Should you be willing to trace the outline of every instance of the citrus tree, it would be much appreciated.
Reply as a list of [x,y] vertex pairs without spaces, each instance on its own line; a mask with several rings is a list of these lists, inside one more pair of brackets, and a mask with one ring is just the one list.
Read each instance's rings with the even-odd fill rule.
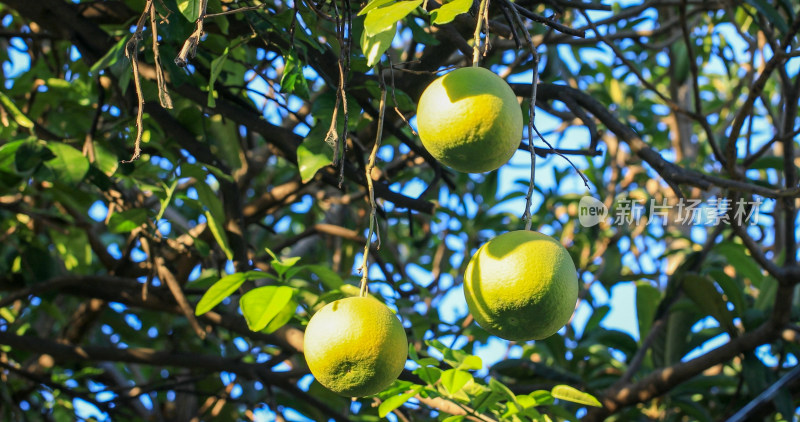
[[[798,404],[798,196],[800,10],[793,1],[646,0],[639,2],[464,0],[281,1],[177,0],[5,0],[0,6],[0,369],[0,412],[3,420],[394,420],[791,420]],[[483,314],[470,314],[463,288],[487,276],[468,263],[481,246],[505,233],[528,229],[545,234],[567,249],[579,282],[575,315],[542,335],[504,340]],[[329,338],[357,337],[354,356],[380,356],[378,391],[341,389],[309,373],[333,357],[325,342],[304,342],[306,326]],[[506,81],[512,92],[500,106],[479,102],[450,111],[422,94],[440,76],[475,67]],[[502,138],[470,149],[460,160],[448,161],[443,137],[472,138],[462,127],[498,111],[490,120],[506,119],[523,128],[518,140],[500,136],[516,130],[492,128],[479,136]],[[354,312],[356,322],[331,314],[326,304],[363,302],[367,294],[378,301]],[[536,251],[490,266],[537,274]],[[378,332],[359,329],[362,320],[379,320],[392,339],[373,348]],[[474,68],[458,90],[493,86]],[[507,288],[496,295],[502,302],[527,297],[524,288]],[[544,305],[573,297],[567,287],[548,293]],[[508,151],[494,150],[495,142],[512,142]],[[323,325],[308,324],[317,313]]]

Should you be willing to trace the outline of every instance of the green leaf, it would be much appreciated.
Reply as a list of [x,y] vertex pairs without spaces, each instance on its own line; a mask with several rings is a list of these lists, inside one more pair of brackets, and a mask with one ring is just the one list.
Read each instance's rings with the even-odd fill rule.
[[536,390],[528,395],[535,400],[537,406],[544,405],[549,405],[554,402],[554,398],[550,392],[546,390]]
[[451,395],[456,393],[462,389],[467,383],[473,379],[472,375],[468,372],[456,369],[448,369],[441,374],[441,383]]
[[424,381],[430,385],[435,384],[441,377],[443,371],[438,368],[430,366],[422,366],[414,370],[413,373],[420,377]]
[[206,163],[203,166],[220,181],[226,181],[232,183],[234,182],[234,178],[230,175],[225,173],[220,169],[212,165]]
[[223,69],[224,65],[227,60],[229,52],[229,47],[226,47],[222,54],[216,57],[212,60],[211,65],[208,83],[208,89],[207,106],[211,108],[216,107],[215,96],[215,90],[214,88],[215,82]]
[[197,193],[199,202],[213,215],[220,220],[224,220],[224,209],[221,201],[217,195],[205,181],[205,178],[199,178],[197,182],[194,186]]
[[383,55],[390,47],[396,33],[397,25],[396,23],[389,27],[375,34],[369,35],[367,31],[363,31],[361,37],[361,48],[367,60],[367,66],[371,67],[378,63]]
[[775,156],[766,156],[758,159],[754,162],[747,168],[752,169],[757,169],[761,170],[768,169],[774,169],[779,171],[783,171],[784,167],[784,161],[783,157]]
[[768,2],[764,0],[744,0],[749,4],[753,6],[760,14],[766,17],[768,22],[774,25],[783,33],[787,32],[789,28],[787,22],[777,10]]
[[243,295],[240,300],[240,305],[242,313],[249,327],[253,331],[260,331],[266,327],[281,311],[291,301],[294,291],[291,287],[285,286],[264,286],[252,290]]
[[216,193],[205,183],[205,180],[199,180],[194,185],[197,192],[200,203],[207,209],[204,213],[213,236],[226,256],[228,260],[233,260],[233,253],[229,245],[226,233],[223,226],[225,219],[224,209],[220,200]]
[[246,273],[235,273],[226,276],[220,279],[207,290],[196,305],[195,315],[201,315],[209,311],[218,304],[235,292],[247,279]]
[[583,332],[586,333],[591,331],[599,326],[603,319],[607,316],[610,311],[610,306],[606,305],[602,305],[594,310],[591,316],[584,327]]
[[[224,35],[228,35],[229,23],[228,16],[219,16],[207,18],[206,22],[211,19],[219,26],[221,31]],[[219,13],[223,12],[220,0],[209,0],[207,6],[207,14]]]
[[126,210],[118,213],[114,213],[109,219],[108,228],[112,233],[128,233],[147,222],[147,210],[140,208],[136,208],[134,209]]
[[369,35],[375,35],[385,31],[393,26],[417,8],[422,2],[422,0],[412,0],[410,1],[398,1],[394,3],[385,5],[369,10],[366,16],[364,24],[364,31]]
[[467,355],[459,365],[457,369],[466,370],[479,370],[483,367],[481,357],[472,355]]
[[361,16],[376,8],[380,7],[393,2],[397,0],[372,0],[359,12],[357,16]]
[[383,401],[380,405],[378,411],[381,418],[385,417],[390,413],[397,408],[401,406],[421,391],[423,387],[416,384],[411,390],[403,394],[391,397]]
[[125,58],[124,52],[125,46],[132,35],[133,34],[127,34],[118,41],[109,51],[104,54],[102,58],[93,64],[90,69],[91,73],[95,74],[99,71],[107,68],[115,64],[121,59]]
[[431,366],[436,367],[439,365],[439,361],[436,359],[432,357],[427,357],[423,358],[420,358],[416,360],[415,360],[418,365],[423,366]]
[[778,283],[773,277],[767,277],[761,285],[760,290],[753,306],[755,309],[764,310],[764,311],[769,309],[773,306],[778,287]]
[[558,385],[551,390],[551,394],[554,398],[580,404],[597,407],[602,407],[602,404],[593,396],[591,394],[585,393],[570,386],[566,385]]
[[466,415],[452,415],[442,420],[442,422],[459,422],[463,421],[466,417]]
[[760,287],[761,281],[765,278],[759,266],[746,250],[745,246],[731,241],[725,241],[714,246],[713,251],[725,257],[729,265],[733,266],[737,274],[750,280],[756,287]]
[[655,313],[661,298],[661,292],[647,281],[640,281],[636,283],[636,306],[639,329],[639,342],[643,341],[647,336],[650,331],[655,315]]
[[436,9],[431,12],[432,23],[438,25],[446,24],[454,20],[456,16],[468,12],[473,4],[473,0],[454,0],[444,4],[440,8]]
[[617,244],[612,244],[607,249],[603,257],[603,261],[598,278],[605,287],[610,287],[620,280],[620,277],[622,269],[622,255]]
[[54,158],[54,154],[49,149],[45,147],[45,143],[33,140],[22,140],[24,141],[12,142],[4,146],[0,151],[0,168],[14,174],[25,175],[30,175],[36,171],[44,162]]
[[74,148],[66,144],[59,142],[48,142],[48,148],[56,156],[45,164],[54,172],[57,180],[73,185],[77,184],[84,178],[88,171],[90,166],[89,160],[80,152]]
[[178,8],[182,15],[190,22],[195,22],[199,18],[200,10],[200,4],[201,0],[178,0]]
[[275,269],[279,276],[282,276],[297,263],[300,259],[300,257],[290,257],[292,258],[279,259],[275,259],[271,262],[271,266]]
[[326,266],[313,264],[303,266],[303,269],[306,269],[317,276],[326,289],[331,290],[340,288],[344,282],[338,274]]
[[309,99],[309,92],[308,83],[303,73],[303,66],[294,50],[289,50],[284,53],[284,61],[285,63],[280,83],[281,88],[281,92],[288,93],[292,93],[304,99]]
[[713,317],[719,322],[720,326],[730,334],[736,333],[736,329],[733,323],[733,317],[728,309],[726,303],[712,281],[705,277],[695,274],[687,274],[681,284],[682,288],[686,294],[699,308],[702,312]]
[[502,383],[491,377],[489,381],[489,386],[491,390],[505,397],[515,403],[517,402],[516,395],[506,386]]
[[294,300],[290,300],[282,309],[269,323],[263,330],[264,333],[269,334],[274,332],[283,326],[290,321],[297,311],[298,303]]
[[333,156],[333,151],[325,142],[323,137],[315,138],[308,138],[301,144],[297,147],[297,156],[298,166],[303,184],[308,182],[316,176],[317,171],[331,164]]
[[737,317],[741,317],[746,309],[742,290],[744,288],[732,278],[726,274],[721,270],[714,270],[709,272],[709,276],[721,287],[727,299],[733,306],[733,312]]
[[8,307],[4,307],[6,308],[0,308],[0,318],[2,318],[9,323],[13,324],[16,319],[15,315],[12,312]]
[[408,346],[409,352],[408,350],[408,355],[413,361],[417,362],[419,359],[419,357],[414,344],[413,342],[409,342]]
[[671,365],[680,361],[687,352],[688,337],[691,332],[691,327],[699,318],[699,313],[694,304],[688,299],[679,299],[673,306],[668,316],[665,334],[664,365]]
[[104,174],[109,177],[114,174],[119,166],[120,161],[117,156],[106,148],[100,145],[95,145],[95,160],[93,165]]
[[65,268],[69,271],[85,271],[92,261],[92,252],[88,237],[85,232],[76,230],[71,230],[64,232],[57,230],[49,230],[48,232],[52,240],[52,245],[61,257]]
[[208,222],[208,226],[223,252],[228,260],[233,260],[233,253],[228,242],[227,235],[224,230],[221,221],[215,218],[209,211],[205,211],[204,214]]
[[0,105],[5,109],[7,113],[11,115],[16,123],[20,126],[30,129],[33,129],[35,123],[27,117],[13,102],[6,94],[0,91]]
[[173,197],[175,190],[178,185],[178,179],[176,179],[170,185],[162,184],[165,190],[166,196],[160,200],[160,208],[158,213],[154,220],[157,222],[162,218]]

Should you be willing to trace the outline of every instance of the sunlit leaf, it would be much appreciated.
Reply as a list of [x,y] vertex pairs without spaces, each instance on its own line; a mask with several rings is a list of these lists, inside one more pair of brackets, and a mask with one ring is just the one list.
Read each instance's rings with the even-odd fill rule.
[[393,26],[422,4],[422,0],[402,0],[396,2],[377,7],[368,11],[364,24],[365,33],[369,36],[375,35],[385,31]]
[[367,66],[371,67],[380,61],[382,55],[387,51],[391,44],[396,32],[396,23],[387,28],[374,34],[368,34],[367,31],[362,32],[361,41],[361,47],[364,54],[367,59]]
[[235,292],[247,279],[246,273],[235,273],[226,276],[220,279],[207,290],[196,305],[195,315],[201,315],[209,311],[218,304]]
[[431,15],[433,24],[441,25],[446,24],[454,20],[456,16],[468,12],[473,4],[473,0],[453,0],[443,4],[440,8],[432,10]]
[[221,221],[208,211],[207,210],[204,214],[207,220],[209,229],[211,230],[212,234],[228,260],[233,260],[233,252],[230,248],[226,232],[225,232]]
[[91,66],[90,71],[94,73],[112,66],[120,60],[125,60],[124,49],[131,35],[129,34],[122,37],[119,41],[115,43],[113,47],[103,55],[103,57]]
[[421,391],[423,387],[421,386],[414,386],[411,390],[403,394],[396,396],[391,397],[383,401],[379,406],[378,412],[380,417],[385,417],[394,410],[401,406],[405,403],[412,397],[413,397]]
[[318,171],[332,163],[333,155],[333,150],[324,142],[324,138],[316,139],[308,139],[298,146],[297,151],[297,158],[299,170],[303,183],[307,183],[312,180]]
[[285,286],[265,286],[251,290],[243,295],[240,300],[240,305],[241,309],[249,328],[253,331],[261,331],[289,304],[292,298],[294,291],[291,287]]
[[34,127],[34,122],[24,114],[14,103],[6,94],[0,91],[0,105],[4,108],[7,113],[11,115],[16,123],[20,126],[30,129]]
[[593,395],[578,390],[573,387],[565,385],[558,385],[551,390],[551,394],[554,398],[567,401],[590,406],[598,407],[602,407],[602,405]]
[[72,185],[79,183],[84,178],[88,171],[90,164],[87,158],[81,152],[66,144],[59,142],[49,142],[48,147],[55,157],[47,162],[47,166],[53,171],[59,180]]
[[177,0],[178,5],[178,9],[181,13],[188,21],[192,22],[196,21],[199,17],[200,11],[200,4],[202,0]]
[[108,229],[113,233],[128,233],[133,230],[142,225],[147,221],[147,211],[140,208],[136,208],[115,213],[109,218]]
[[294,50],[290,50],[284,53],[284,61],[285,63],[282,76],[280,81],[281,91],[287,93],[292,93],[304,99],[309,99],[309,90],[307,81],[303,73],[303,66]]
[[441,383],[450,394],[454,394],[463,388],[467,383],[473,379],[472,375],[468,372],[456,369],[448,369],[441,373]]

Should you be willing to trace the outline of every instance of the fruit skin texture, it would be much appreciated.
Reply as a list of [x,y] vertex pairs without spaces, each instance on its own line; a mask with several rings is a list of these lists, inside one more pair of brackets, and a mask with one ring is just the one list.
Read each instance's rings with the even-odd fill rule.
[[464,292],[470,312],[478,324],[491,334],[508,340],[519,341],[544,339],[554,334],[569,321],[577,302],[579,286],[575,266],[567,250],[556,240],[544,234],[527,230],[521,230],[505,233],[492,239],[479,248],[468,264],[464,278]]
[[421,141],[435,159],[460,172],[479,173],[495,170],[507,162],[518,148],[522,137],[523,123],[522,112],[516,97],[509,85],[501,78],[488,69],[476,67],[467,67],[457,69],[434,80],[421,95],[417,110],[417,126]]
[[406,335],[401,323],[387,306],[372,297],[349,297],[329,303],[313,315],[306,328],[304,339],[304,354],[310,370],[318,382],[335,393],[349,397],[361,397],[378,393],[390,385],[402,372],[407,358],[408,344]]

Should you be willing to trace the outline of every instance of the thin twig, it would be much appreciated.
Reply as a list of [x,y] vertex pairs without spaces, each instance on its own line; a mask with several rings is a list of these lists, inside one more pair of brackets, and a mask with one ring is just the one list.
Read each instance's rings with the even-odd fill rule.
[[596,38],[608,46],[623,63],[639,80],[645,87],[657,95],[674,112],[683,114],[698,122],[704,130],[710,142],[716,158],[725,166],[725,158],[722,153],[718,148],[715,149],[716,143],[714,142],[715,136],[705,117],[695,112],[691,112],[679,106],[675,101],[664,94],[652,83],[644,77],[642,73],[636,65],[624,55],[623,51],[615,44],[599,31],[597,23],[592,22],[588,15],[589,14],[582,10],[580,12],[586,20],[589,27],[596,33]]
[[83,155],[93,164],[96,160],[96,154],[94,144],[94,139],[101,120],[103,108],[105,104],[105,90],[99,78],[96,79],[98,91],[97,107],[94,114],[90,128],[84,140],[84,144],[82,150]]
[[478,11],[478,15],[476,19],[476,25],[474,33],[474,40],[473,51],[472,66],[477,67],[479,64],[482,53],[485,54],[488,49],[488,25],[486,25],[486,29],[487,33],[483,51],[481,51],[480,35],[484,26],[484,23],[488,14],[488,10],[489,0],[481,0]]
[[198,17],[196,23],[195,31],[187,38],[174,61],[177,66],[182,68],[188,65],[190,59],[195,57],[197,47],[203,34],[204,16],[205,18],[207,7],[207,0],[199,0],[200,4],[200,8]]
[[183,313],[196,333],[201,339],[205,339],[206,334],[195,317],[193,310],[182,290],[181,286],[171,271],[167,268],[165,259],[161,255],[155,257],[155,262],[160,280],[166,284]]
[[745,120],[750,114],[756,100],[765,87],[770,76],[777,65],[786,59],[786,54],[778,50],[773,56],[764,66],[762,72],[750,88],[750,91],[747,98],[738,111],[734,118],[724,153],[724,163],[729,172],[735,172],[737,153],[736,142],[738,139]]
[[173,109],[173,104],[167,88],[164,75],[159,52],[158,34],[156,20],[156,10],[155,6],[150,6],[150,23],[152,35],[152,39],[154,59],[154,63],[156,74],[159,97],[159,99],[161,106],[167,109]]
[[[532,224],[532,217],[531,213],[532,199],[535,187],[535,173],[536,157],[535,148],[532,142],[533,138],[532,134],[535,129],[534,123],[535,115],[535,107],[537,95],[539,57],[529,32],[525,26],[519,13],[514,7],[506,7],[512,12],[517,28],[517,32],[522,33],[529,48],[530,53],[532,57],[532,69],[531,98],[529,102],[528,115],[529,113],[528,129],[529,137],[528,148],[531,160],[530,167],[530,177],[528,189],[526,195],[525,209],[522,217],[525,222],[525,230],[531,230]],[[506,6],[510,2],[506,0]]]
[[576,29],[554,21],[552,18],[546,17],[533,13],[517,3],[512,3],[516,11],[527,18],[538,23],[541,23],[559,32],[581,38],[585,38],[585,31],[581,29]]
[[392,64],[391,55],[386,55],[389,62],[389,72],[391,79],[391,92],[392,98],[394,105],[394,110],[412,132],[413,136],[417,136],[417,133],[403,114],[400,110],[398,106],[398,102],[395,93],[396,89],[395,85],[394,68]]
[[227,15],[249,11],[263,9],[267,8],[268,4],[269,3],[266,3],[256,6],[243,7],[229,10],[222,12],[202,15],[202,19]]
[[754,399],[743,407],[727,420],[727,422],[736,422],[752,420],[755,418],[754,413],[761,407],[771,402],[780,391],[785,391],[786,387],[800,378],[800,366],[795,366],[792,370],[788,372],[776,382],[762,392]]
[[[553,148],[551,144],[539,133],[538,129],[534,127],[534,131],[539,137],[550,149],[552,151],[559,156],[567,161],[579,175],[587,189],[590,189],[588,178],[584,175],[582,171],[568,158]],[[531,142],[531,140],[528,141]]]
[[152,0],[148,0],[142,14],[138,20],[136,28],[130,40],[126,43],[125,50],[125,55],[131,62],[135,89],[137,97],[136,136],[134,144],[134,151],[132,157],[128,160],[122,162],[129,163],[137,160],[141,154],[141,142],[143,131],[143,113],[144,101],[139,72],[138,53],[138,44],[142,37],[142,33],[145,21],[153,5]]
[[376,205],[374,197],[374,188],[372,178],[372,170],[374,169],[377,156],[377,152],[380,147],[385,117],[386,93],[386,87],[383,78],[380,63],[377,67],[381,92],[379,115],[377,125],[377,131],[375,143],[374,143],[365,172],[367,183],[370,208],[369,219],[369,233],[368,233],[363,254],[363,261],[360,270],[362,273],[360,292],[362,297],[366,296],[368,290],[367,286],[368,280],[368,258],[373,234],[377,235],[377,244],[376,248],[380,249],[380,236],[378,229],[376,214]]
[[692,88],[694,103],[694,112],[698,118],[696,119],[704,129],[713,153],[718,160],[723,156],[715,137],[714,133],[709,124],[705,114],[703,113],[699,82],[699,72],[688,25],[688,21],[686,0],[682,0],[682,4],[679,8],[679,12],[683,39],[687,50],[690,72],[692,76]]

